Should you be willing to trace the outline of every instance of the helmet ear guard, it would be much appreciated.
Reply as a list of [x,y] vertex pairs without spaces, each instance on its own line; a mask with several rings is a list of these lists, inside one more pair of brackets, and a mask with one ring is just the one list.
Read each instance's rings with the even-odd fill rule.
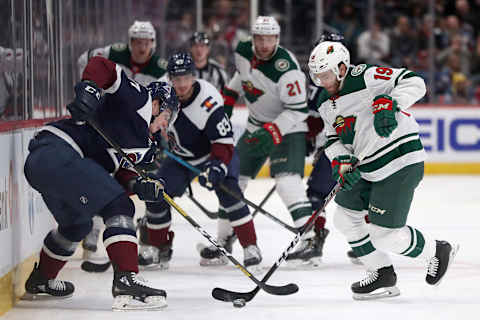
[[313,50],[310,55],[308,65],[310,76],[315,85],[322,86],[321,82],[315,77],[315,75],[331,70],[335,75],[338,81],[342,81],[346,75],[341,76],[339,66],[343,63],[346,67],[348,69],[350,65],[350,55],[348,50],[341,42],[325,41],[318,44]]

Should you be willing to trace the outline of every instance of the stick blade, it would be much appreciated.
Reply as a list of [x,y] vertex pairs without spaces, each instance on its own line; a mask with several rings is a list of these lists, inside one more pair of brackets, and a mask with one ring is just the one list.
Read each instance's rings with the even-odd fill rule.
[[291,283],[284,286],[273,286],[265,284],[262,285],[262,289],[268,293],[274,295],[290,295],[295,293],[299,291],[299,288],[297,284]]
[[226,289],[220,288],[217,287],[212,290],[212,297],[217,300],[227,302],[232,302],[237,299],[243,299],[247,302],[251,301],[256,294],[259,290],[259,287],[257,287],[253,290],[249,292],[241,293],[243,292],[238,292],[230,291]]

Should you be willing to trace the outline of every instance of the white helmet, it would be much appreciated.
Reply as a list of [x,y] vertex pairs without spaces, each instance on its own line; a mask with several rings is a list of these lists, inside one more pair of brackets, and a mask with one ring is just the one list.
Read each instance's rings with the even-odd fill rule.
[[152,55],[155,50],[156,46],[156,32],[151,22],[149,21],[135,21],[130,27],[128,31],[128,43],[130,51],[131,49],[131,42],[132,38],[147,39],[153,39]]
[[308,64],[310,76],[315,85],[322,86],[319,80],[313,75],[325,72],[329,70],[333,71],[338,81],[342,81],[345,76],[341,77],[339,67],[342,62],[346,67],[348,71],[350,64],[350,55],[348,50],[341,42],[324,41],[317,45],[313,50],[310,55]]
[[[270,16],[258,16],[256,20],[251,29],[252,35],[277,35],[277,42],[274,50],[272,56],[275,54],[278,48],[280,37],[280,26],[274,17]],[[253,48],[254,53],[255,51],[254,42],[252,40]]]

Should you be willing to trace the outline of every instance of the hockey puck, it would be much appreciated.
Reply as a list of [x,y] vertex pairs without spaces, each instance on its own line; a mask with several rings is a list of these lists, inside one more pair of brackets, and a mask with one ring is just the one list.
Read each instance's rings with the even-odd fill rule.
[[244,299],[240,298],[238,299],[233,300],[233,306],[236,308],[241,308],[245,307],[246,303],[246,301]]

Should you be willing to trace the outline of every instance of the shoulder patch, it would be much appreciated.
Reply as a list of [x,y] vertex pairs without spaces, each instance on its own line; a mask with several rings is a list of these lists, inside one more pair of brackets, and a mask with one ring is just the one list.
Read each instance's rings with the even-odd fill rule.
[[281,72],[285,71],[289,69],[290,65],[289,61],[285,59],[279,59],[275,61],[275,69],[276,69]]
[[352,69],[351,74],[353,76],[357,76],[363,73],[367,67],[367,65],[365,64],[361,64],[356,66]]
[[112,45],[111,48],[116,51],[122,51],[126,49],[127,45],[124,43],[116,43]]

